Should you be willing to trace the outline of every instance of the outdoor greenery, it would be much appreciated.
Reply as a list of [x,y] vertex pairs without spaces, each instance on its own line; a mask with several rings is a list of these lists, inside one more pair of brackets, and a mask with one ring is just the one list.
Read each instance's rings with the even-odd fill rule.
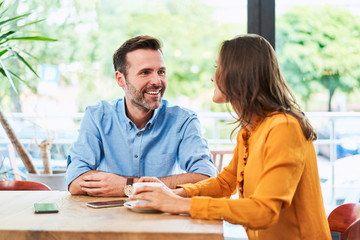
[[5,158],[0,154],[0,181],[9,180],[9,178],[8,174],[12,172],[12,169],[6,169],[4,162]]
[[[165,60],[168,71],[168,87],[165,97],[171,101],[185,96],[196,104],[201,106],[203,110],[226,111],[226,106],[212,104],[211,99],[214,85],[209,81],[214,71],[215,61],[219,45],[224,40],[246,32],[246,25],[222,22],[214,18],[215,9],[200,0],[121,0],[117,1],[107,0],[70,1],[50,0],[14,0],[11,5],[19,14],[30,10],[35,18],[47,18],[42,24],[34,25],[32,30],[37,32],[39,36],[52,36],[60,41],[37,44],[33,42],[22,43],[18,46],[37,56],[39,64],[48,64],[60,66],[60,86],[72,85],[77,95],[76,103],[78,111],[83,111],[85,107],[102,99],[109,100],[122,96],[123,92],[116,84],[112,64],[112,54],[126,39],[141,34],[153,35],[162,40]],[[314,102],[314,94],[327,91],[328,99],[320,101],[327,102],[327,108],[331,111],[331,101],[336,91],[350,94],[360,83],[360,69],[358,59],[360,48],[358,42],[360,31],[360,19],[345,10],[327,6],[323,7],[298,7],[276,17],[276,49],[284,75],[290,86],[302,100],[306,111],[308,101]],[[1,84],[0,96],[7,99],[15,97],[9,90],[9,82]],[[25,65],[17,68],[21,72],[25,72]],[[29,87],[35,90],[36,80]]]
[[[32,21],[28,21],[29,13],[18,15],[14,12],[11,12],[4,4],[5,1],[0,1],[0,70],[1,76],[0,81],[1,91],[2,95],[6,95],[7,92],[18,94],[20,89],[20,82],[26,85],[30,88],[32,88],[33,78],[27,78],[27,76],[23,76],[22,71],[20,71],[20,66],[24,65],[28,69],[36,76],[38,76],[31,64],[25,59],[24,55],[32,57],[31,53],[23,50],[19,45],[19,42],[28,41],[57,41],[54,39],[34,35],[26,31],[30,26],[41,22],[41,20]],[[32,161],[30,156],[18,139],[16,134],[8,122],[3,112],[1,105],[0,106],[0,122],[7,135],[27,169],[29,173],[38,173]],[[16,95],[13,99],[17,99],[18,95]],[[11,87],[6,88],[6,84]],[[2,100],[0,97],[0,101],[2,104]]]
[[360,18],[351,14],[349,11],[327,6],[318,8],[302,7],[297,7],[280,16],[277,22],[277,52],[280,57],[282,69],[286,79],[294,90],[303,97],[303,101],[309,101],[312,94],[324,88],[328,91],[328,110],[331,111],[331,101],[336,89],[343,92],[349,93],[360,86],[360,63],[359,59],[360,53]]
[[33,78],[26,78],[20,69],[20,65],[21,63],[35,75],[35,77],[39,77],[36,72],[26,58],[33,57],[29,52],[19,48],[19,42],[24,41],[55,41],[54,39],[38,36],[28,32],[29,27],[42,21],[42,20],[31,21],[30,13],[20,14],[16,14],[15,8],[7,8],[5,5],[5,1],[0,1],[0,73],[6,81],[0,81],[0,98],[9,94],[15,93],[18,94],[21,83],[32,89],[34,91],[36,91]]
[[[67,1],[51,0],[47,1],[37,0],[17,1],[18,8],[26,6],[41,18],[47,18],[46,22],[36,28],[39,33],[51,35],[60,41],[42,46],[31,43],[24,46],[31,50],[43,63],[60,66],[60,80],[60,84],[70,84],[77,88],[79,94],[77,101],[79,111],[83,111],[86,106],[102,99],[110,100],[122,96],[123,93],[114,80],[114,72],[112,64],[112,56],[115,50],[127,39],[136,35],[151,35],[160,39],[163,43],[163,51],[168,74],[168,85],[165,98],[172,100],[179,96],[186,96],[204,102],[204,98],[209,102],[202,105],[209,110],[219,108],[211,105],[212,86],[210,79],[214,71],[215,60],[219,44],[224,40],[245,32],[247,26],[239,24],[220,24],[214,20],[214,8],[204,4],[201,0],[187,0],[181,1],[165,0],[155,0],[150,2],[143,0],[129,0],[115,1],[109,0]],[[76,73],[68,71],[76,67]],[[78,78],[78,82],[74,82],[74,77]],[[226,110],[223,106],[219,110]]]

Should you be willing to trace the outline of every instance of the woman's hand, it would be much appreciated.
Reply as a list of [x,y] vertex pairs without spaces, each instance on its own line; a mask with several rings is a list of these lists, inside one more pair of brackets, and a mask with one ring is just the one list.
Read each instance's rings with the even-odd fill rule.
[[136,182],[155,182],[164,183],[156,177],[142,177]]
[[[191,199],[187,198],[183,198],[177,195],[170,189],[164,185],[160,187],[148,186],[144,186],[137,188],[134,194],[129,198],[132,200],[145,200],[149,203],[143,203],[135,205],[134,208],[152,208],[164,212],[176,214],[180,214],[182,213],[189,214],[190,212]],[[148,179],[147,177],[142,179]],[[180,192],[177,188],[176,190]]]

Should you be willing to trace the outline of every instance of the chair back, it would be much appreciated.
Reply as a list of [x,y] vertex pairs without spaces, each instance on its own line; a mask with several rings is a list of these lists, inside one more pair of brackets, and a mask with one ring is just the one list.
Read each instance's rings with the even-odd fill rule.
[[360,219],[358,219],[350,225],[345,231],[343,234],[341,239],[344,240],[360,240]]
[[229,154],[233,155],[233,150],[212,150],[211,153],[213,157],[213,160],[214,164],[220,173],[222,171],[223,165],[224,155]]
[[20,180],[21,181],[0,181],[0,191],[20,191],[33,190],[50,191],[51,189],[47,185],[37,182],[28,181],[24,181]]
[[[351,231],[349,228],[353,223],[357,222],[360,218],[360,204],[358,203],[346,203],[348,204],[344,204],[337,207],[332,211],[328,217],[328,221],[330,229],[333,232],[339,232],[342,240],[348,239],[343,237],[345,237],[345,233],[347,230],[347,235],[352,234],[354,233],[354,229],[353,227]],[[360,226],[358,222],[357,224],[358,228]]]

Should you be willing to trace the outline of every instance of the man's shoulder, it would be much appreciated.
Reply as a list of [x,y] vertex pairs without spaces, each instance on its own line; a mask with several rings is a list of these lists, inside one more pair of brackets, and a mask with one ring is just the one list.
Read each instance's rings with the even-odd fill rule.
[[108,101],[102,100],[96,103],[97,104],[90,105],[86,107],[86,112],[92,115],[105,115],[111,112],[118,111],[118,107],[121,106],[123,99],[114,99],[116,100]]
[[162,106],[162,110],[168,115],[171,117],[175,117],[179,118],[180,117],[187,118],[192,117],[196,118],[197,117],[195,112],[189,109],[182,107],[178,105],[173,105],[169,104],[166,100],[163,100]]

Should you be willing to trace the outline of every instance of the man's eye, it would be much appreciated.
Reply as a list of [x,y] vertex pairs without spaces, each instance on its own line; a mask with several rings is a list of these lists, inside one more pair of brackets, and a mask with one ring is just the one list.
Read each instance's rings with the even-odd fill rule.
[[167,74],[166,73],[166,71],[165,70],[161,70],[157,72],[160,74],[163,75]]
[[144,75],[146,75],[150,73],[148,71],[144,71],[139,74]]

